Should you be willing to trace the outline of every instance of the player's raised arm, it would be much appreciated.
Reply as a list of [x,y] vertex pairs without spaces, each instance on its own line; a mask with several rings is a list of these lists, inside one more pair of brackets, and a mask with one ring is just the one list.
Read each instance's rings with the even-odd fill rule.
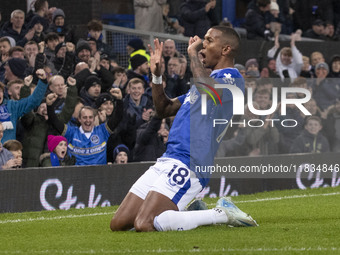
[[165,118],[167,117],[174,116],[177,112],[181,105],[180,101],[176,98],[172,99],[168,98],[165,93],[162,82],[162,77],[161,66],[162,56],[163,42],[160,43],[157,37],[154,41],[155,48],[154,49],[149,45],[148,45],[150,53],[150,68],[152,75],[152,92],[153,102],[155,106],[157,116],[161,118]]
[[[214,79],[210,77],[211,67],[207,68],[204,65],[202,61],[206,58],[206,53],[202,53],[203,43],[201,39],[197,36],[194,36],[189,39],[187,52],[190,59],[190,67],[193,74],[194,82],[195,86],[198,88],[204,88],[205,86],[201,84],[206,84],[212,86],[216,83]],[[222,91],[221,89],[217,89],[217,91],[220,96],[222,95]],[[202,94],[206,94],[205,90],[200,90],[198,91]]]

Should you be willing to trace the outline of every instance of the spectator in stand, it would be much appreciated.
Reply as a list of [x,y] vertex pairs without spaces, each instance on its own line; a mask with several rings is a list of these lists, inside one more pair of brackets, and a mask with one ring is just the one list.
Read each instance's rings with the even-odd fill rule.
[[240,64],[236,64],[235,63],[234,68],[238,69],[238,70],[243,77],[244,79],[246,76],[246,70],[245,66],[244,66]]
[[151,0],[147,1],[143,0],[134,0],[133,3],[134,3],[135,23],[135,28],[139,30],[143,30],[146,31],[163,33],[164,32],[162,5],[166,4],[167,0]]
[[[300,51],[296,48],[295,42],[297,34],[292,34],[291,37],[290,46],[292,47],[286,47],[282,48],[278,55],[276,59],[276,70],[277,72],[280,76],[283,81],[286,78],[291,78],[291,80],[299,76],[303,64],[302,55]],[[275,35],[275,42],[274,47],[269,50],[267,54],[269,58],[273,58],[275,56],[276,52],[280,47],[279,41],[279,37]]]
[[312,52],[310,57],[311,61],[312,69],[311,69],[313,76],[311,77],[316,77],[315,72],[315,68],[318,63],[321,63],[326,62],[324,57],[322,53],[318,51],[313,51],[315,52]]
[[71,165],[75,165],[76,160],[74,156],[68,154],[68,150],[67,147],[68,145],[66,137],[60,136],[48,135],[47,139],[47,143],[48,149],[51,152],[40,155],[40,166],[43,167],[67,166]]
[[323,134],[327,137],[330,144],[331,150],[333,152],[340,152],[340,100],[337,100],[335,104],[328,112],[325,121],[323,121]]
[[47,34],[45,38],[45,44],[44,53],[47,58],[50,62],[53,62],[55,58],[55,49],[56,47],[59,43],[59,38],[57,34],[52,32],[51,32]]
[[81,39],[77,42],[76,49],[76,59],[77,57],[76,63],[83,62],[84,62],[87,64],[89,64],[89,62],[91,55],[91,48],[88,43],[88,42]]
[[57,96],[53,94],[49,94],[46,98],[48,111],[49,121],[56,129],[63,136],[69,141],[70,154],[75,156],[76,160],[76,165],[90,165],[107,164],[106,155],[107,140],[118,125],[122,118],[123,114],[123,105],[121,100],[116,100],[117,103],[114,112],[107,122],[99,125],[100,126],[95,126],[95,110],[89,106],[85,106],[80,110],[78,119],[81,125],[79,128],[66,125],[59,121],[54,112],[52,105]]
[[166,148],[166,144],[169,132],[169,128],[165,122],[165,118],[164,121],[156,116],[153,116],[149,122],[143,124],[137,129],[137,133],[136,144],[133,151],[133,161],[139,162],[142,161],[156,161],[158,157],[159,157],[165,152]]
[[53,62],[54,68],[58,74],[62,76],[66,79],[71,75],[74,69],[75,47],[71,42],[67,42],[65,43],[63,42],[58,44],[55,48],[55,58]]
[[26,98],[21,99],[17,101],[9,100],[6,103],[4,100],[4,85],[0,83],[0,110],[2,113],[0,117],[0,121],[2,122],[4,130],[4,134],[3,141],[4,142],[8,140],[16,138],[16,125],[18,118],[27,113],[33,109],[39,106],[44,96],[47,87],[46,80],[46,74],[42,69],[38,69],[36,73],[40,80],[39,81],[37,86],[32,95]]
[[318,19],[325,21],[326,20],[333,20],[333,13],[332,0],[312,0],[314,1],[306,0],[299,0],[295,2],[295,14],[294,18],[296,23],[296,28],[302,29],[303,33],[304,32],[311,28],[314,21]]
[[64,36],[64,42],[71,42],[76,45],[77,41],[75,34],[75,30],[73,26],[68,26],[65,22],[65,16],[66,18],[64,11],[61,9],[57,9],[53,12],[52,17],[52,23],[49,25],[48,32],[52,32],[56,33],[60,36]]
[[11,49],[9,51],[9,58],[19,58],[24,59],[24,48],[20,46],[13,46],[15,47],[11,47]]
[[101,21],[97,20],[93,19],[95,20],[91,20],[87,25],[88,31],[88,38],[93,38],[96,43],[97,49],[98,52],[108,55],[110,59],[111,58],[114,59],[115,57],[115,55],[112,47],[103,42],[102,39],[103,35],[102,34],[103,26]]
[[314,80],[312,85],[313,91],[313,97],[316,101],[318,106],[322,111],[327,110],[328,107],[335,104],[337,98],[339,98],[340,92],[340,85],[335,83],[337,82],[327,78],[329,72],[329,68],[327,63],[318,63],[316,66],[316,70],[315,70],[317,78]]
[[15,140],[7,140],[3,145],[3,147],[9,151],[13,154],[13,157],[16,163],[15,167],[11,167],[14,168],[21,168],[23,160],[22,155],[23,146],[22,145],[19,141]]
[[84,86],[81,90],[80,92],[80,96],[84,101],[84,105],[87,106],[91,106],[92,108],[96,108],[96,100],[99,96],[101,92],[102,83],[100,79],[95,75],[90,75],[86,80]]
[[131,69],[131,65],[130,60],[133,56],[137,55],[141,55],[147,58],[148,61],[150,61],[150,55],[146,53],[145,47],[142,40],[138,38],[134,38],[129,41],[126,47],[128,55],[129,55],[129,64],[128,69]]
[[184,94],[188,91],[190,87],[187,85],[190,81],[186,80],[184,76],[185,72],[181,72],[181,68],[182,68],[180,61],[178,57],[171,57],[169,61],[168,62],[168,75],[167,75],[165,91],[166,95],[170,98],[174,98]]
[[327,40],[327,38],[325,35],[325,30],[324,23],[323,21],[318,19],[318,20],[313,21],[312,26],[312,28],[307,30],[307,31],[303,33],[303,36],[306,37],[314,39],[323,40]]
[[326,21],[325,26],[325,30],[324,30],[325,32],[326,40],[331,41],[338,41],[339,39],[338,35],[335,34],[335,29],[334,25],[332,21]]
[[331,68],[329,73],[327,77],[330,78],[340,78],[340,55],[334,55],[331,60],[330,62],[330,66]]
[[17,9],[12,12],[11,15],[10,21],[6,22],[3,26],[0,33],[0,37],[8,36],[13,38],[15,40],[16,44],[23,47],[27,42],[33,38],[35,32],[33,28],[28,31],[24,25],[25,13],[21,10]]
[[65,103],[66,91],[66,86],[65,81],[63,77],[59,75],[54,75],[49,81],[49,91],[56,94],[58,98],[57,99],[54,103],[54,107],[56,111],[56,113],[60,113]]
[[45,21],[45,19],[37,15],[33,17],[29,25],[29,28],[34,30],[34,33],[35,31],[33,38],[30,40],[36,41],[34,42],[39,43],[43,41],[44,41],[45,35],[45,33],[43,33],[43,29],[44,29],[43,25]]
[[216,0],[204,1],[206,0],[188,0],[180,6],[180,11],[181,23],[184,28],[184,36],[192,37],[196,35],[200,37],[200,38],[204,38],[205,34],[210,27],[219,23],[216,19],[216,15],[214,11],[216,4]]
[[168,62],[171,57],[179,57],[180,55],[176,48],[175,41],[171,39],[168,39],[164,41],[163,48],[163,55],[165,63],[165,71],[167,74],[167,68]]
[[250,8],[246,13],[245,18],[245,27],[247,31],[247,38],[250,39],[264,39],[268,36],[270,35],[270,31],[268,30],[269,26],[266,22],[265,17],[266,14],[270,9],[271,0],[257,0],[254,9]]
[[28,64],[28,74],[33,74],[35,67],[36,56],[37,56],[39,52],[39,48],[37,43],[34,41],[29,41],[25,44],[24,49],[24,56]]
[[34,8],[35,12],[32,11],[34,10],[30,10],[26,18],[25,22],[28,24],[30,23],[33,18],[33,17],[38,16],[44,19],[43,30],[45,32],[46,32],[49,26],[48,15],[49,9],[49,5],[47,0],[36,0],[34,3]]
[[246,72],[246,76],[248,77],[257,78],[260,76],[259,69],[259,65],[256,59],[254,58],[250,58],[252,59],[248,59],[245,65]]
[[10,41],[8,37],[1,37],[0,40],[0,55],[1,59],[0,60],[0,64],[3,65],[8,59],[9,55],[9,51],[12,46],[11,45]]
[[183,34],[185,30],[179,23],[178,19],[173,17],[169,17],[169,13],[170,7],[169,3],[167,3],[162,5],[163,21],[164,29],[164,33],[175,34]]
[[[275,113],[274,119],[278,119],[279,120],[275,122],[275,125],[278,130],[280,134],[279,149],[279,153],[289,153],[292,144],[296,138],[296,137],[300,135],[301,131],[303,130],[304,120],[303,116],[301,116],[301,112],[300,111],[296,106],[296,105],[291,104],[287,104],[286,109],[286,115],[282,115],[280,109],[280,107]],[[290,119],[294,120],[295,124],[288,128],[281,125],[281,121],[284,119]],[[287,93],[286,96],[287,99],[296,99],[297,95],[294,93]]]
[[128,82],[127,73],[125,69],[123,67],[119,66],[113,69],[114,80],[113,87],[116,87],[121,89],[123,97],[125,97],[126,93],[126,89]]
[[128,70],[127,74],[128,80],[130,80],[134,78],[137,78],[143,81],[143,84],[145,90],[148,86],[149,82],[148,74],[149,76],[149,64],[147,58],[141,55],[135,55],[130,59],[132,70]]
[[13,154],[5,148],[3,146],[1,142],[1,140],[3,137],[4,132],[4,128],[1,122],[0,123],[0,170],[15,168],[18,163],[16,159],[15,161]]
[[301,69],[300,76],[302,77],[309,78],[313,78],[314,76],[312,69],[312,67],[310,63],[310,58],[306,56],[304,56],[302,57],[303,61],[303,65]]
[[127,164],[129,159],[130,152],[129,148],[126,145],[122,144],[118,144],[120,145],[116,146],[113,152],[113,157],[115,165],[116,164]]
[[124,99],[124,108],[128,114],[132,115],[136,115],[136,126],[138,127],[142,124],[146,122],[150,119],[153,112],[153,104],[149,97],[144,94],[144,84],[142,80],[137,78],[132,78],[128,83],[128,89],[130,92]]
[[307,117],[303,132],[298,136],[292,144],[290,148],[290,153],[321,153],[330,151],[329,144],[327,140],[321,133],[322,128],[321,119],[316,116],[312,116],[308,118]]
[[21,79],[23,80],[25,76],[25,71],[27,67],[27,64],[25,60],[20,58],[10,58],[5,66],[5,73],[4,77],[7,82],[13,81],[14,80]]
[[21,89],[24,85],[24,81],[20,79],[16,79],[18,80],[11,80],[11,81],[7,83],[7,92],[10,98],[10,99],[15,100],[20,100],[20,91]]
[[267,14],[265,18],[265,24],[266,24],[270,25],[268,26],[272,34],[280,34],[282,30],[282,26],[284,22],[284,18],[280,11],[279,5],[274,1],[271,1],[270,7],[270,11]]

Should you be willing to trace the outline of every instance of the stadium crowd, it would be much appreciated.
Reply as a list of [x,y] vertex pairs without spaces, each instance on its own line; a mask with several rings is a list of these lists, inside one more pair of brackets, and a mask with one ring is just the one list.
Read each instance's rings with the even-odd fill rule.
[[[82,38],[76,39],[75,28],[67,24],[64,10],[57,8],[49,8],[48,0],[35,0],[34,10],[26,14],[21,10],[13,10],[10,20],[2,24],[0,32],[0,164],[2,169],[14,169],[20,167],[83,165],[153,161],[162,155],[165,150],[172,118],[161,119],[156,116],[152,99],[149,64],[150,57],[142,40],[138,38],[131,39],[126,46],[130,66],[120,66],[115,57],[114,49],[102,40],[103,26],[101,20],[89,20],[87,34]],[[330,21],[338,21],[337,7],[329,8],[333,1],[324,1],[310,14],[311,18],[301,10],[300,3],[309,1],[296,1],[294,6],[286,6],[286,1],[255,0],[251,2],[245,18],[248,38],[252,39],[252,28],[259,32],[253,38],[273,36],[273,48],[268,51],[267,64],[261,67],[256,59],[250,59],[245,63],[239,63],[235,65],[245,79],[246,88],[252,88],[252,93],[246,102],[245,115],[233,118],[240,124],[231,126],[221,144],[217,156],[244,156],[307,152],[318,153],[330,151],[340,152],[340,54],[326,60],[321,52],[314,52],[309,56],[303,56],[303,49],[296,48],[295,41],[308,34],[316,26],[322,26],[324,31],[330,31],[327,27]],[[160,8],[152,11],[160,11],[161,32],[180,33],[189,36],[196,34],[201,35],[215,22],[210,14],[215,9],[216,1],[186,1],[180,6],[178,19],[168,17],[172,1],[153,0],[153,4]],[[186,56],[178,51],[173,40],[164,40],[164,60],[162,64],[163,86],[168,97],[175,98],[189,91],[191,74]],[[254,114],[249,103],[258,110],[270,109],[274,101],[273,88],[281,89],[285,87],[309,89],[313,98],[303,105],[313,116],[307,116],[294,105],[287,105],[286,115],[282,115],[280,105],[268,116]],[[292,33],[290,47],[280,48],[279,33]],[[324,33],[321,39],[336,40],[338,27],[337,23],[332,35]],[[296,120],[296,125],[288,128],[279,124],[286,119]],[[305,97],[299,93],[288,93],[287,98],[291,99]],[[136,18],[143,14],[150,18],[156,18],[140,10],[136,12]],[[247,22],[254,25],[264,25],[261,29],[247,27]],[[295,22],[288,19],[296,16],[306,18]],[[332,11],[332,17],[320,10]],[[142,8],[135,0],[135,8]],[[276,16],[274,10],[283,10]],[[227,21],[221,25],[232,26]],[[271,119],[281,120],[271,123]],[[253,21],[261,18],[263,22]]]

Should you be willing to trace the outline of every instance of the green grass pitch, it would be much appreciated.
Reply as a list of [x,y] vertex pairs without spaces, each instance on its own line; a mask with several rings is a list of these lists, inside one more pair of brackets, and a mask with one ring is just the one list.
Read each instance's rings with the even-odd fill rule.
[[[340,254],[340,187],[335,188],[326,188],[267,192],[250,195],[243,195],[233,198],[236,205],[256,219],[260,226],[251,228],[231,228],[224,225],[203,226],[191,231],[139,233],[133,232],[111,232],[109,228],[109,222],[117,206],[102,208],[93,208],[36,212],[0,214],[0,254],[156,254],[160,253],[169,254],[309,254]],[[205,199],[209,207],[213,207],[217,199]]]

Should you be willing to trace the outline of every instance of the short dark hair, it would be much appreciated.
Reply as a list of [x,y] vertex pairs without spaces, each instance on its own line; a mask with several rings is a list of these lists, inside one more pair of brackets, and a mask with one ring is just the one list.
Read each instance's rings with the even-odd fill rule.
[[47,43],[49,41],[58,40],[59,42],[59,37],[57,33],[53,32],[51,32],[47,34],[45,38],[45,43]]
[[47,0],[46,0],[36,0],[34,4],[34,8],[36,12],[42,9],[46,1],[47,3]]
[[257,4],[258,7],[265,7],[271,3],[271,0],[257,0],[256,4]]
[[225,40],[225,43],[230,45],[231,47],[231,55],[234,59],[239,49],[240,41],[240,37],[239,35],[233,28],[224,26],[213,26],[212,29],[215,29],[221,31]]
[[9,51],[9,56],[11,57],[13,53],[14,52],[19,51],[20,52],[24,52],[24,48],[20,46],[13,46],[15,47],[11,47]]
[[101,31],[103,30],[103,26],[101,21],[99,20],[94,19],[92,20],[87,24],[88,30]]
[[15,151],[22,150],[23,148],[22,144],[20,144],[22,143],[16,140],[7,140],[3,145],[3,147],[10,151]]
[[310,120],[314,120],[318,122],[319,122],[320,125],[322,125],[322,122],[320,117],[316,116],[309,116],[311,117],[307,117],[305,121],[305,125],[307,125]]

